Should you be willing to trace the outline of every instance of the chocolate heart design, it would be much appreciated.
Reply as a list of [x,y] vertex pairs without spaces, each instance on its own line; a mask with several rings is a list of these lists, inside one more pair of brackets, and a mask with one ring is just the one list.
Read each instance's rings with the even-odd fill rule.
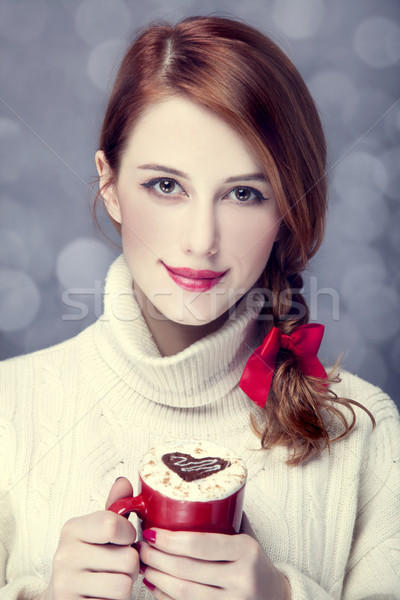
[[206,457],[197,459],[188,454],[177,452],[162,455],[162,459],[165,465],[180,476],[184,480],[188,482],[207,477],[215,473],[225,469],[231,465],[230,462],[218,457]]

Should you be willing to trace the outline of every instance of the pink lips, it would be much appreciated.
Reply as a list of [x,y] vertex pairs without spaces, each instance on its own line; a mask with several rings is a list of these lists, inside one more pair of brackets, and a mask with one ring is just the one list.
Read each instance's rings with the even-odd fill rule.
[[188,268],[181,268],[171,267],[163,263],[162,263],[168,273],[175,283],[184,289],[191,291],[206,291],[218,284],[227,271],[219,272],[207,270],[196,270]]

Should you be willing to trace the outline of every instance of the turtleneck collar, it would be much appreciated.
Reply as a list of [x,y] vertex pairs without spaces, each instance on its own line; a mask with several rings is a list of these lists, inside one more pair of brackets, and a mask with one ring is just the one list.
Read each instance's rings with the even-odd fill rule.
[[247,360],[255,346],[255,339],[257,335],[257,318],[262,307],[264,299],[259,293],[245,296],[221,328],[173,356],[162,357],[153,339],[134,296],[132,288],[132,277],[122,254],[111,266],[106,280],[104,302],[104,314],[96,325],[95,338],[97,348],[103,359],[114,372],[131,388],[148,399],[161,404],[182,408],[206,405],[227,394],[237,385]]

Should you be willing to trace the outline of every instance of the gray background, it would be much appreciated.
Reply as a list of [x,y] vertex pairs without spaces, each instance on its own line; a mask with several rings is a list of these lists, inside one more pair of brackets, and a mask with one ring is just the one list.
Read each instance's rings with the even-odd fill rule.
[[[102,281],[112,259],[119,252],[97,235],[90,216],[98,135],[113,74],[133,31],[155,17],[164,17],[174,21],[191,14],[217,14],[242,18],[273,36],[298,66],[318,103],[328,138],[330,158],[331,201],[326,240],[307,276],[305,291],[310,301],[312,319],[327,326],[320,357],[332,362],[343,351],[343,366],[387,390],[399,404],[400,331],[400,203],[400,104],[399,100],[400,8],[399,0],[230,0],[196,1],[151,0],[0,0],[0,359],[40,349],[73,336],[100,316]],[[65,290],[75,289],[75,308],[65,297]],[[112,229],[105,224],[108,234],[118,243]]]

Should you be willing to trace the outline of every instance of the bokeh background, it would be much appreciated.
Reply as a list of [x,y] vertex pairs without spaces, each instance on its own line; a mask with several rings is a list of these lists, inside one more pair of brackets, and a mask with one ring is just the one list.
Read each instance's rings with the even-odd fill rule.
[[[389,0],[189,0],[0,0],[0,359],[4,359],[52,345],[78,333],[102,314],[102,284],[108,267],[119,250],[98,236],[89,212],[96,186],[94,156],[108,92],[118,63],[134,31],[155,17],[174,21],[192,14],[215,14],[242,18],[271,35],[294,61],[309,86],[320,109],[329,144],[330,208],[326,240],[306,276],[305,290],[310,302],[312,320],[326,324],[326,333],[320,355],[331,363],[343,351],[343,366],[387,390],[399,405],[400,355],[400,73],[400,1]],[[118,244],[118,240],[104,219],[105,232]],[[75,291],[73,304],[66,294],[72,287]]]

